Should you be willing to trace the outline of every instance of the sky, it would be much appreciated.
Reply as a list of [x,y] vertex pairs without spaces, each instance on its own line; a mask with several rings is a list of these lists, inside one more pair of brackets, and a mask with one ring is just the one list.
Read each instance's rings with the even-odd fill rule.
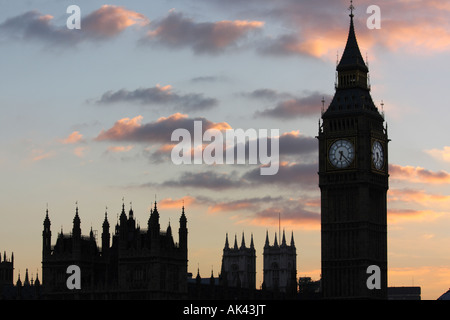
[[[285,230],[288,241],[293,234],[297,252],[297,275],[318,280],[320,276],[320,197],[317,172],[317,136],[323,98],[326,109],[334,93],[336,63],[344,49],[349,27],[349,1],[265,0],[227,0],[82,1],[42,0],[12,1],[0,0],[0,109],[0,154],[1,194],[0,252],[14,253],[15,280],[28,270],[31,277],[41,276],[42,230],[47,207],[51,224],[53,245],[58,232],[70,233],[76,205],[79,209],[82,233],[87,236],[92,227],[99,239],[106,210],[111,225],[115,225],[123,203],[127,210],[132,206],[137,221],[145,230],[151,205],[157,200],[162,230],[170,224],[176,229],[184,202],[189,230],[189,272],[206,277],[219,274],[226,234],[240,245],[243,233],[248,246],[253,235],[257,258],[257,288],[262,282],[262,252],[267,231],[271,245],[278,230]],[[423,299],[436,299],[450,288],[450,178],[449,105],[447,101],[450,48],[450,3],[434,0],[371,1],[355,0],[355,28],[360,48],[369,65],[372,99],[384,112],[389,132],[390,189],[388,193],[388,286],[421,286]],[[261,176],[258,164],[173,164],[171,133],[179,127],[192,131],[194,121],[201,121],[204,129],[279,129],[279,170],[276,175]],[[66,23],[71,14],[66,11],[71,4],[81,9],[81,29],[69,29]],[[373,13],[366,10],[371,4],[380,7],[380,29],[370,29],[366,23]]]

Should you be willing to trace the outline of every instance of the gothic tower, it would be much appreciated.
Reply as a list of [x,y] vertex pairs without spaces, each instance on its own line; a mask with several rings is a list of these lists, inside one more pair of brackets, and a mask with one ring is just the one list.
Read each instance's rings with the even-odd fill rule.
[[253,241],[253,234],[251,237],[251,242],[248,248],[245,243],[244,232],[242,235],[241,247],[238,247],[236,235],[233,248],[230,248],[228,241],[228,233],[226,236],[225,247],[224,245],[220,278],[220,283],[225,286],[241,288],[254,289],[256,288],[256,253]]
[[[358,299],[375,298],[384,300],[387,296],[387,202],[386,197],[388,189],[388,141],[387,129],[384,125],[384,115],[379,112],[371,97],[367,65],[362,57],[356,38],[354,26],[353,5],[350,5],[350,27],[346,47],[337,68],[336,91],[333,99],[327,109],[322,115],[322,123],[319,127],[319,185],[321,192],[321,231],[322,277],[323,297],[330,299],[339,298]],[[366,282],[371,275],[366,272],[371,264],[379,267],[381,271],[380,279],[381,289],[369,289]]]
[[273,246],[269,245],[269,238],[267,232],[263,254],[264,258],[263,265],[263,285],[265,289],[290,294],[294,294],[297,288],[296,275],[297,275],[296,250],[294,242],[293,234],[292,232],[290,245],[287,244],[284,230],[280,246],[278,243],[276,233]]

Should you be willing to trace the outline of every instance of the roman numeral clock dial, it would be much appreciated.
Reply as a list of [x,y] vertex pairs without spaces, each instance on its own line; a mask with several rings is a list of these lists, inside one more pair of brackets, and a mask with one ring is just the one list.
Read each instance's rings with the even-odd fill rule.
[[342,139],[334,142],[331,146],[329,150],[329,160],[332,165],[336,168],[342,169],[350,166],[353,162],[355,156],[355,152],[353,144],[348,140]]
[[384,154],[383,147],[379,141],[374,141],[373,145],[372,146],[372,159],[374,167],[378,170],[382,170],[384,166]]

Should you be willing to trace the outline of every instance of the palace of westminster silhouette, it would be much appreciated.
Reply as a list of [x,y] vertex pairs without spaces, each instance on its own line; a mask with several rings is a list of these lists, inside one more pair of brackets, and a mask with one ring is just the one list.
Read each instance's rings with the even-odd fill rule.
[[[159,214],[156,201],[150,212],[147,229],[142,230],[136,224],[132,208],[126,215],[124,204],[115,229],[111,230],[106,212],[102,228],[100,248],[91,229],[89,237],[81,235],[80,218],[77,206],[71,235],[58,234],[53,245],[50,217],[46,212],[42,237],[42,284],[38,277],[30,283],[27,272],[23,285],[19,278],[17,287],[28,290],[28,294],[47,299],[230,299],[241,298],[269,299],[310,298],[339,299],[387,299],[387,234],[388,138],[383,115],[375,105],[370,95],[369,70],[362,56],[356,39],[353,17],[354,5],[350,5],[350,26],[346,46],[336,70],[335,95],[327,110],[323,110],[317,138],[319,147],[319,184],[321,195],[321,279],[317,282],[297,277],[297,256],[293,235],[288,244],[284,231],[276,237],[272,246],[267,233],[263,253],[263,282],[261,288],[256,288],[256,254],[252,236],[247,247],[243,233],[240,246],[236,237],[232,246],[226,234],[220,276],[203,279],[188,274],[188,236],[187,217],[183,205],[178,228],[178,242],[175,243],[171,224],[162,232],[159,222]],[[11,289],[13,268],[13,256],[9,261],[5,255],[0,264],[0,286]],[[80,290],[68,290],[66,283],[68,265],[78,265],[82,273]],[[368,266],[378,266],[380,289],[367,288]]]

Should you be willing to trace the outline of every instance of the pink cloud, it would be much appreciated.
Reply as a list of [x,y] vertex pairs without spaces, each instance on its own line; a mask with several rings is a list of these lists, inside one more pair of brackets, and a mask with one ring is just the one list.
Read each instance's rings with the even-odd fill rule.
[[82,134],[79,133],[79,131],[73,131],[68,137],[64,139],[63,139],[58,140],[63,144],[74,144],[82,141]]
[[82,30],[86,30],[91,36],[96,36],[106,38],[114,36],[120,33],[129,27],[134,25],[143,26],[147,25],[149,22],[148,18],[142,14],[126,9],[123,7],[111,5],[103,5],[101,8],[89,14],[86,18],[82,20]]
[[436,183],[434,184],[449,183],[450,181],[450,173],[443,170],[436,172],[419,167],[407,166],[403,166],[392,164],[388,167],[391,175],[391,179],[398,180],[403,180],[411,182],[420,183]]
[[133,149],[133,146],[131,145],[127,145],[129,146],[109,146],[107,150],[111,152],[116,153],[127,152]]
[[114,126],[106,131],[102,130],[102,131],[95,140],[101,141],[104,140],[121,140],[121,138],[133,132],[138,128],[141,127],[141,122],[143,118],[141,115],[138,116],[131,119],[129,118],[124,118],[117,121]]

